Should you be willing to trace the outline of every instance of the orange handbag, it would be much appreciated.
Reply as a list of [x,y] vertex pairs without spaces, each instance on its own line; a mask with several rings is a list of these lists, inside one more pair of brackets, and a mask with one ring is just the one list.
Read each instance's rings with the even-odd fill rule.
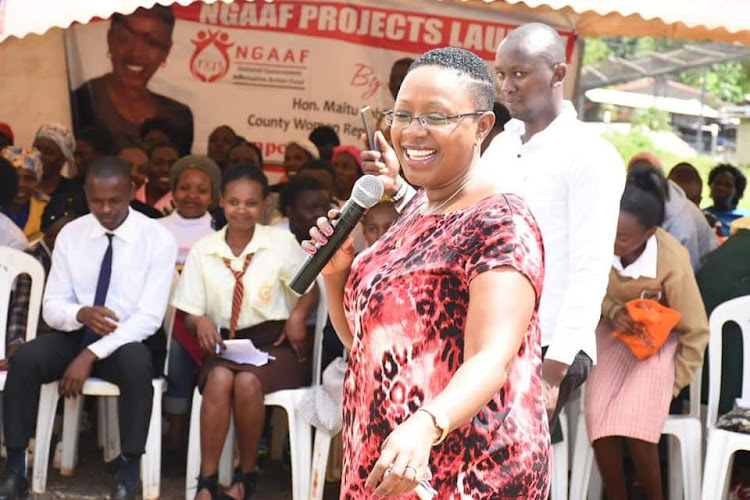
[[654,300],[648,299],[635,299],[624,304],[629,314],[634,321],[644,324],[646,328],[642,334],[631,334],[614,331],[613,335],[624,342],[638,359],[643,360],[647,359],[657,352],[663,346],[672,330],[677,324],[681,318],[681,313],[665,306]]

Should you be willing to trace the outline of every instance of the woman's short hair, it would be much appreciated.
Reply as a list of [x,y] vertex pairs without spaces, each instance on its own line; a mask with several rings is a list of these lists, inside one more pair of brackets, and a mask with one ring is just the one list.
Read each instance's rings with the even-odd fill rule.
[[167,120],[163,118],[157,117],[144,120],[139,129],[139,137],[143,140],[151,131],[156,130],[163,133],[173,141],[175,140],[175,134],[173,128]]
[[180,150],[174,143],[166,141],[161,141],[153,144],[147,152],[150,159],[152,155],[157,149],[164,148],[168,148],[172,149],[177,152],[179,158],[180,154]]
[[279,209],[283,216],[288,217],[289,210],[296,202],[296,201],[303,192],[316,191],[327,191],[326,187],[318,180],[312,177],[298,175],[291,178],[286,184],[280,193],[279,204]]
[[307,170],[321,170],[325,171],[330,174],[334,180],[336,176],[335,170],[330,162],[325,160],[316,159],[312,159],[305,162],[301,168],[298,173]]
[[226,169],[223,174],[222,189],[222,193],[224,193],[228,185],[232,182],[243,179],[254,181],[260,184],[262,188],[264,198],[268,197],[270,190],[269,182],[261,167],[253,164],[244,163],[232,166]]
[[247,147],[253,150],[257,154],[260,164],[259,166],[263,167],[264,160],[261,148],[256,144],[245,139],[246,138],[238,137],[237,143],[230,148],[227,154],[227,158],[234,149],[241,147]]
[[708,181],[709,186],[712,186],[717,177],[723,173],[729,173],[734,177],[735,191],[735,196],[733,200],[733,204],[735,208],[741,198],[742,199],[747,184],[747,180],[744,174],[738,168],[730,164],[726,163],[724,164],[720,164],[716,166],[709,172]]
[[[148,9],[144,8],[138,8],[132,14],[136,14],[144,12],[144,11],[163,22],[168,26],[171,36],[175,23],[175,16],[172,7],[155,4],[152,8]],[[121,23],[128,16],[120,13],[114,13],[111,18],[112,24]]]
[[477,110],[486,111],[492,110],[495,99],[494,77],[487,64],[480,58],[472,52],[454,47],[444,47],[431,50],[418,57],[410,66],[409,72],[423,66],[436,66],[454,71],[471,80],[468,87],[476,106]]
[[81,129],[75,136],[76,140],[81,140],[86,142],[97,152],[103,155],[108,155],[113,153],[113,141],[111,136],[105,128],[90,126]]
[[648,166],[634,166],[629,170],[620,205],[621,211],[628,213],[636,217],[643,226],[647,229],[659,226],[663,223],[665,215],[664,175]]

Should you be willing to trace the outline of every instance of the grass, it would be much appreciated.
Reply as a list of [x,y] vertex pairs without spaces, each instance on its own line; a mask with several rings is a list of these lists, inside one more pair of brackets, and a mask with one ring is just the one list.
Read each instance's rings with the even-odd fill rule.
[[[626,164],[633,155],[642,151],[650,151],[660,158],[667,174],[672,167],[678,163],[685,161],[693,165],[699,172],[704,182],[703,197],[703,208],[711,206],[710,191],[707,182],[709,171],[722,160],[705,155],[700,155],[690,158],[682,157],[671,152],[656,148],[652,140],[644,133],[637,131],[632,131],[626,134],[616,132],[603,135],[615,146]],[[746,196],[738,203],[741,208],[750,209],[750,196]],[[741,171],[750,179],[750,165],[738,165]]]

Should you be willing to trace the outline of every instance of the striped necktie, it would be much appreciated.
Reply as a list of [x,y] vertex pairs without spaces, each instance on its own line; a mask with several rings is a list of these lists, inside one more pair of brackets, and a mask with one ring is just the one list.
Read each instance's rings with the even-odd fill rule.
[[241,271],[235,271],[231,265],[231,261],[227,258],[222,259],[226,266],[235,277],[235,284],[233,294],[231,315],[229,333],[229,338],[233,339],[235,335],[237,325],[244,296],[244,284],[242,279],[246,272],[251,261],[252,261],[254,254],[248,254],[245,259],[243,267]]

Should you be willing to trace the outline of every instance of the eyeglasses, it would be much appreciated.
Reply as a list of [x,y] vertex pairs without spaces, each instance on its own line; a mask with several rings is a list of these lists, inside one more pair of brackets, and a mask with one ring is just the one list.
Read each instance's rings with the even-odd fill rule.
[[391,110],[383,113],[387,125],[402,128],[408,127],[414,119],[417,119],[423,128],[440,128],[448,125],[454,120],[459,120],[465,117],[472,116],[480,116],[488,111],[479,111],[450,115],[438,112],[429,113],[418,116],[413,116],[409,113],[404,111]]

